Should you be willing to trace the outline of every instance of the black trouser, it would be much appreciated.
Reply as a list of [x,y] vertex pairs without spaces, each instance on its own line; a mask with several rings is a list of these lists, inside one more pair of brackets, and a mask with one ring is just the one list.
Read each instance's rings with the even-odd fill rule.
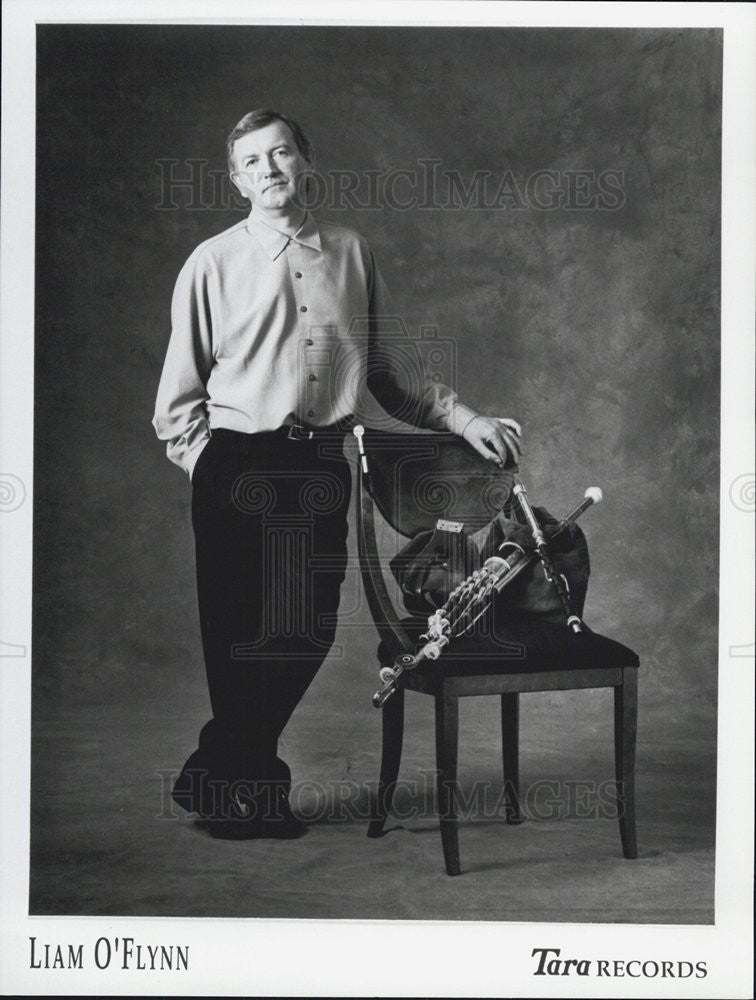
[[198,594],[203,646],[213,717],[201,730],[198,749],[188,759],[174,789],[174,799],[186,808],[206,814],[226,812],[227,787],[235,783],[289,786],[290,770],[277,755],[277,740],[331,647],[334,637],[340,587],[345,575],[347,519],[352,476],[342,451],[343,435],[335,433],[308,440],[290,440],[286,430],[252,435],[218,428],[202,452],[193,473],[192,520],[195,534]]

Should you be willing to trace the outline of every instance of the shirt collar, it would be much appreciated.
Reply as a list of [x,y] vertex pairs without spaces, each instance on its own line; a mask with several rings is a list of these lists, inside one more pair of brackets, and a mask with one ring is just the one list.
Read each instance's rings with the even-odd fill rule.
[[248,217],[247,224],[248,231],[257,239],[266,253],[272,260],[276,260],[292,240],[302,245],[318,251],[322,250],[318,225],[308,211],[297,233],[291,236],[278,229],[270,223],[262,220],[253,208]]

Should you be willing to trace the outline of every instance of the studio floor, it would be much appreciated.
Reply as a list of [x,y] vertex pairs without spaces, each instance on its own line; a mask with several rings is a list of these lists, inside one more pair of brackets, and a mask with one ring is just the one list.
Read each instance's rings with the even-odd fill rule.
[[662,742],[657,728],[641,716],[637,777],[639,858],[624,860],[609,793],[612,776],[611,695],[608,691],[530,695],[522,700],[522,826],[508,826],[501,817],[497,699],[465,699],[461,706],[460,781],[465,801],[460,832],[462,875],[446,876],[433,798],[433,712],[430,698],[408,695],[406,740],[393,818],[379,841],[366,839],[368,798],[378,776],[381,713],[371,710],[340,717],[338,732],[323,725],[322,704],[336,678],[327,669],[316,681],[285,732],[280,749],[293,768],[293,807],[310,825],[300,840],[215,841],[197,820],[175,807],[167,795],[171,774],[181,764],[204,717],[197,710],[201,687],[188,686],[169,711],[135,698],[129,706],[83,708],[35,725],[30,906],[32,914],[535,921],[707,924],[714,920],[714,759],[692,735]]

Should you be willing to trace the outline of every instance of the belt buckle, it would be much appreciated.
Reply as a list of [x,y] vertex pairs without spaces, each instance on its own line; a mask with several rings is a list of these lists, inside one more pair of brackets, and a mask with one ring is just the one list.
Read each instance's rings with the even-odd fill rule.
[[314,436],[314,431],[308,429],[298,424],[291,424],[287,436],[288,440],[311,440]]

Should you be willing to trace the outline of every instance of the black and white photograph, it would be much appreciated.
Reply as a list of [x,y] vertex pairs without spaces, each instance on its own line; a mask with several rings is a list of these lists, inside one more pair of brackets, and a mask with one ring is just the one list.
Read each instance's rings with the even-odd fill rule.
[[[3,668],[3,992],[37,993],[419,996],[751,996],[753,584],[753,159],[754,113],[751,9],[703,4],[689,24],[674,5],[618,5],[624,17],[574,16],[561,4],[448,4],[329,8],[317,17],[264,8],[146,12],[140,5],[9,4],[4,17],[2,419]],[[8,89],[25,79],[23,103]]]

